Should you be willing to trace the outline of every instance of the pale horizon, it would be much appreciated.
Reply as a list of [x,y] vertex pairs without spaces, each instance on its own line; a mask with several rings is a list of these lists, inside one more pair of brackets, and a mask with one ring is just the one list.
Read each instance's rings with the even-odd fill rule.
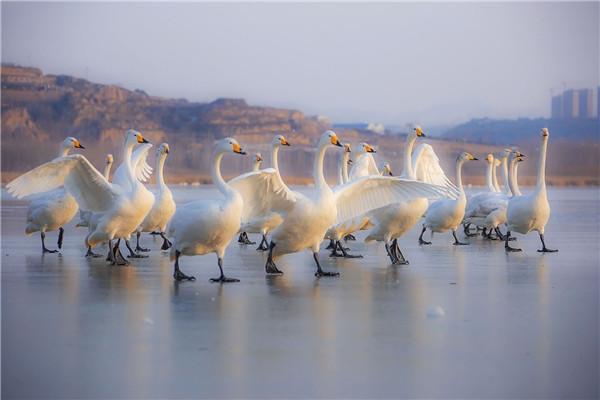
[[399,126],[413,121],[431,126],[449,125],[475,118],[549,117],[551,92],[558,93],[564,88],[594,87],[598,85],[598,3],[382,3],[378,4],[188,3],[24,3],[2,2],[2,62],[41,68],[45,73],[74,75],[98,83],[119,85],[129,89],[142,89],[151,95],[208,102],[220,97],[244,98],[249,104],[297,109],[310,115],[322,115],[334,122],[377,122]]

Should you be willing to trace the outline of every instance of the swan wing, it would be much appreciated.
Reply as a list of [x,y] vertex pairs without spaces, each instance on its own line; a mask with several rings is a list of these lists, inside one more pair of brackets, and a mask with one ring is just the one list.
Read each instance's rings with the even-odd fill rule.
[[339,223],[358,216],[378,208],[391,204],[422,197],[433,199],[451,196],[447,188],[422,182],[397,177],[381,176],[367,176],[334,188],[334,196],[337,208],[337,223]]
[[413,171],[415,171],[417,180],[435,185],[447,187],[454,194],[454,198],[457,198],[460,194],[459,190],[449,179],[441,167],[439,159],[432,146],[423,142],[415,149],[415,153],[413,157]]
[[[146,182],[150,176],[152,169],[147,163],[147,157],[152,144],[148,143],[143,143],[136,148],[132,154],[131,159],[131,167],[136,178],[137,179],[142,182]],[[118,185],[129,191],[133,189],[132,185],[128,178],[127,169],[127,164],[123,161],[116,170],[113,176],[113,182]]]
[[228,184],[242,196],[244,203],[244,208],[242,217],[242,221],[248,221],[259,216],[263,216],[269,212],[274,211],[286,213],[293,207],[297,199],[297,194],[286,186],[273,168],[269,168],[261,170],[249,172],[241,175],[229,181]]
[[350,180],[355,180],[361,177],[373,175],[379,175],[379,171],[377,167],[376,163],[371,153],[363,153],[355,160],[351,169],[349,177]]
[[18,198],[22,198],[31,195],[56,189],[64,185],[65,189],[74,197],[82,209],[97,212],[103,212],[111,208],[115,198],[121,194],[120,188],[108,182],[102,174],[81,154],[74,154],[61,157],[41,165],[10,182],[7,186],[9,193]]

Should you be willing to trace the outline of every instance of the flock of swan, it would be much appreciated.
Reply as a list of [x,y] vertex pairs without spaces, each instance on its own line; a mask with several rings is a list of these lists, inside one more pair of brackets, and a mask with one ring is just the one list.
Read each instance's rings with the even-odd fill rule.
[[[486,156],[486,190],[468,198],[462,185],[462,164],[478,159],[466,151],[459,155],[455,164],[456,184],[452,183],[445,174],[431,145],[423,143],[414,148],[417,139],[426,135],[418,125],[406,138],[402,175],[394,176],[387,162],[379,170],[373,157],[376,150],[366,142],[359,145],[353,161],[351,144],[342,144],[336,133],[330,130],[321,134],[313,165],[314,186],[303,193],[290,189],[283,180],[278,165],[279,150],[290,145],[283,135],[276,135],[271,143],[271,168],[261,168],[262,155],[255,154],[253,170],[226,182],[221,175],[221,162],[225,154],[246,154],[234,138],[225,138],[216,142],[212,155],[211,178],[223,198],[215,201],[199,200],[176,206],[171,192],[165,182],[163,169],[170,150],[166,142],[157,147],[154,169],[146,162],[152,145],[136,130],[128,130],[125,134],[122,162],[110,180],[113,157],[109,154],[102,174],[82,154],[69,154],[70,149],[84,149],[77,138],[68,137],[61,143],[59,156],[11,181],[6,188],[14,197],[31,199],[27,215],[26,235],[40,231],[43,253],[55,253],[45,246],[45,232],[59,230],[58,249],[62,247],[64,227],[79,212],[78,227],[88,227],[85,243],[87,250],[86,257],[101,257],[92,250],[103,242],[108,245],[107,261],[114,265],[130,264],[120,251],[121,240],[125,242],[130,258],[147,257],[141,253],[149,251],[140,245],[140,234],[147,232],[162,236],[161,250],[169,250],[176,281],[196,279],[180,270],[180,257],[216,253],[220,276],[211,280],[217,282],[239,281],[224,275],[223,262],[227,247],[237,235],[240,244],[252,244],[247,233],[261,234],[261,241],[257,250],[268,251],[265,269],[268,274],[281,274],[276,261],[287,254],[308,250],[312,252],[316,268],[316,276],[338,276],[337,272],[324,271],[318,260],[322,242],[327,238],[332,257],[358,258],[363,256],[350,254],[344,244],[348,240],[355,240],[354,233],[366,229],[365,242],[382,241],[392,264],[409,264],[398,244],[398,239],[422,220],[422,230],[418,240],[421,245],[432,244],[422,237],[425,232],[452,232],[455,245],[466,245],[455,235],[461,226],[467,236],[473,236],[471,226],[483,231],[484,238],[503,241],[507,252],[522,251],[510,245],[512,231],[524,234],[537,230],[542,244],[541,252],[556,252],[547,248],[544,239],[544,229],[550,215],[545,179],[546,150],[549,134],[547,128],[542,129],[540,155],[536,188],[524,196],[518,188],[517,167],[525,156],[517,150],[507,149],[496,159],[491,153]],[[331,188],[324,178],[324,158],[328,148],[339,148],[336,185]],[[157,176],[157,188],[153,194],[145,184],[155,169]],[[503,188],[498,185],[496,169],[502,166]],[[136,239],[135,250],[129,241],[135,233]]]

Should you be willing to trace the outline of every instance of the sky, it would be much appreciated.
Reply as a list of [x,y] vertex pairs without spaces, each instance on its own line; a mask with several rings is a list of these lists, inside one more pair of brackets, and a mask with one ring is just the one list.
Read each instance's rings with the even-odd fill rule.
[[249,104],[299,109],[309,115],[323,115],[335,122],[381,122],[392,126],[418,122],[424,126],[454,124],[473,118],[546,117],[550,112],[550,96],[566,87],[593,87],[599,85],[599,2],[561,3],[551,2],[517,3],[112,3],[13,3],[2,1],[2,61],[40,68],[46,73],[75,75],[96,82],[141,89],[152,95],[206,102],[219,97],[245,98]]

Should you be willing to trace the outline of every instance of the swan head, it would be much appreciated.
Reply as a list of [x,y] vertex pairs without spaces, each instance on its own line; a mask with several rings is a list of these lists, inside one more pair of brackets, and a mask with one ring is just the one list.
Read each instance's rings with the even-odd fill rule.
[[486,160],[489,164],[493,164],[494,162],[494,158],[493,154],[489,153],[488,155],[487,153]]
[[549,136],[549,132],[548,128],[542,128],[541,133],[543,138],[547,138]]
[[68,137],[63,141],[62,146],[64,148],[74,148],[85,149],[85,148],[80,142],[77,138],[72,137]]
[[113,155],[111,154],[107,154],[106,159],[106,164],[113,164],[114,160]]
[[217,153],[229,153],[227,152],[238,154],[245,155],[246,153],[242,148],[238,141],[232,138],[228,137],[220,140],[217,143],[216,149]]
[[134,144],[149,143],[143,136],[141,133],[133,129],[130,129],[126,131],[126,144]]
[[331,130],[327,130],[329,131],[324,132],[321,137],[319,143],[319,147],[331,145],[342,147],[342,143],[339,140],[336,133]]
[[386,175],[393,176],[393,173],[390,165],[387,161],[386,163],[384,163],[382,167],[382,171],[381,173],[382,175]]
[[478,160],[478,158],[474,157],[471,153],[465,152],[462,152],[458,158],[458,161],[471,161]]
[[256,153],[254,154],[255,162],[259,163],[263,161],[263,159],[261,153]]
[[170,150],[169,145],[166,143],[161,143],[156,150],[156,156],[158,157],[162,157],[162,156],[166,157],[169,154]]
[[376,153],[376,150],[369,144],[364,142],[360,144],[363,153]]
[[273,139],[272,144],[273,146],[277,146],[281,145],[284,146],[290,146],[290,144],[283,135],[276,135]]
[[502,162],[499,158],[495,158],[494,161],[494,165],[495,167],[499,167],[502,163]]
[[416,137],[424,137],[427,135],[425,135],[421,126],[418,125],[413,128],[413,131]]

